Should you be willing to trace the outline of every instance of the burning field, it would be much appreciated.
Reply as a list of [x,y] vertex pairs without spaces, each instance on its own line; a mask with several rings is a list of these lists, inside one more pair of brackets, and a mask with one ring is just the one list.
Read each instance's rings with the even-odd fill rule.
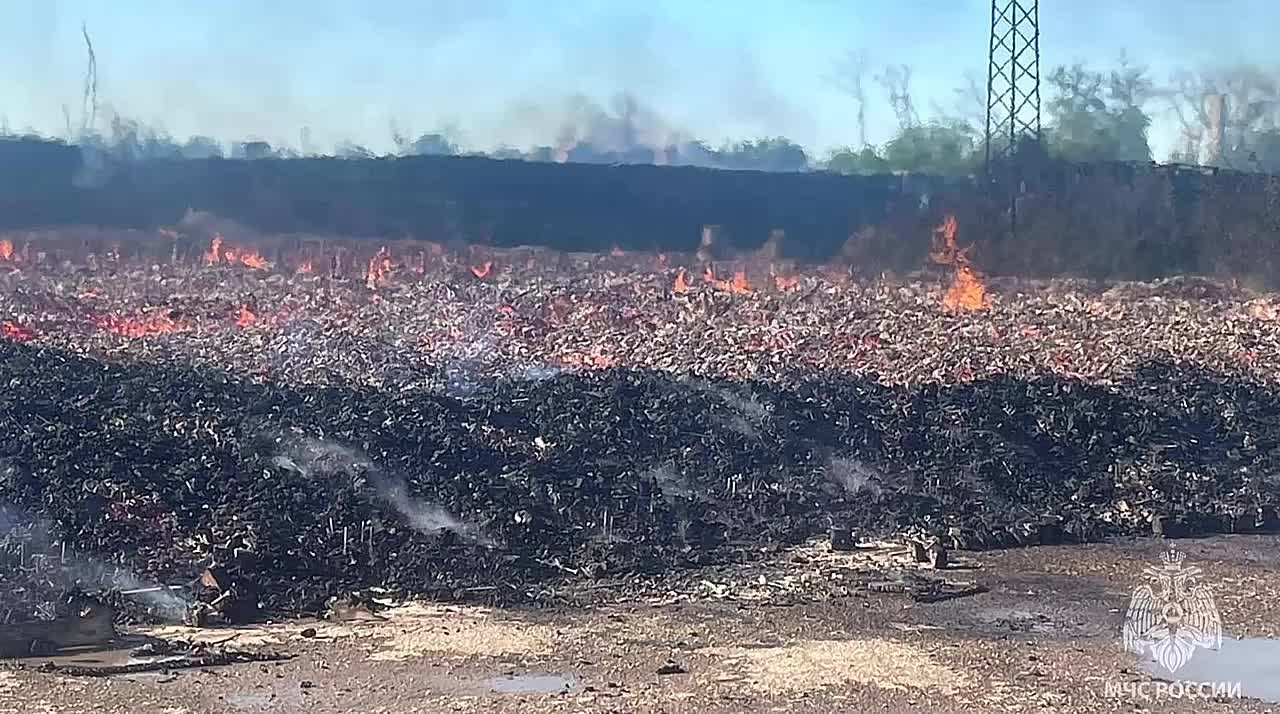
[[927,535],[959,548],[1088,540],[1121,534],[1245,531],[1275,528],[1280,454],[1280,299],[1194,278],[1151,283],[1034,282],[984,277],[948,218],[936,232],[933,265],[910,277],[854,278],[849,265],[799,266],[777,258],[775,245],[755,255],[725,255],[709,237],[697,254],[561,254],[545,250],[299,239],[241,240],[231,230],[167,229],[154,236],[105,236],[74,231],[0,238],[0,621],[30,617],[54,594],[72,585],[150,591],[153,611],[171,616],[201,584],[271,611],[317,611],[332,597],[374,587],[413,595],[507,603],[553,598],[559,583],[628,577],[743,558],[840,528]]

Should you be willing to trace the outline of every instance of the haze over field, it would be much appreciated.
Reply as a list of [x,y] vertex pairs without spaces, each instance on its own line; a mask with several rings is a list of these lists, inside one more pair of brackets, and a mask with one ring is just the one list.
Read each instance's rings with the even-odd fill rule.
[[[306,153],[407,153],[422,135],[434,136],[418,152],[550,148],[545,159],[586,158],[604,152],[609,159],[795,168],[794,151],[741,162],[686,149],[669,156],[661,148],[782,137],[802,147],[810,164],[841,147],[885,146],[902,132],[901,116],[888,102],[889,85],[908,88],[919,123],[981,124],[982,100],[961,89],[984,82],[990,5],[984,0],[895,4],[802,0],[783,6],[754,2],[582,2],[551,4],[499,0],[483,3],[334,2],[111,3],[65,0],[10,8],[0,26],[0,129],[72,138],[81,127],[86,65],[83,23],[96,48],[98,109],[93,127],[106,134],[117,114],[178,139],[205,135],[223,143],[255,139]],[[1041,10],[1043,73],[1081,61],[1096,71],[1111,72],[1123,51],[1152,84],[1136,104],[1148,115],[1151,156],[1161,161],[1186,148],[1185,132],[1166,94],[1182,84],[1173,76],[1181,70],[1206,73],[1243,64],[1260,73],[1280,59],[1265,31],[1280,14],[1275,4],[1246,0],[1221,7],[1192,0],[1134,0],[1121,7],[1097,0],[1045,4]],[[862,60],[865,126],[859,126],[848,58]],[[586,156],[564,156],[568,148],[586,143],[596,148]],[[1046,86],[1046,121],[1052,121],[1052,87]],[[1272,85],[1253,98],[1276,103]],[[632,151],[636,147],[656,148],[654,157]]]

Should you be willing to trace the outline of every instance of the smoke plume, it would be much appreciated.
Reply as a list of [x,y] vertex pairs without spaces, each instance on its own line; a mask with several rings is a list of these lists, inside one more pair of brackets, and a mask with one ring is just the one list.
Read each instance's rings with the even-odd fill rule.
[[878,499],[882,492],[881,477],[877,470],[861,461],[856,459],[838,457],[830,459],[823,469],[824,475],[832,482],[842,488],[845,493],[851,496],[865,494],[873,499]]
[[495,547],[495,543],[476,526],[458,519],[441,506],[418,499],[411,495],[407,481],[384,471],[363,453],[343,445],[308,437],[289,441],[282,450],[272,458],[272,463],[278,467],[294,471],[306,477],[347,478],[357,488],[367,486],[376,494],[377,498],[400,515],[406,524],[420,533],[429,534],[450,531],[464,539],[486,547]]
[[124,567],[108,563],[90,555],[76,553],[65,547],[65,542],[56,536],[57,527],[43,519],[31,517],[16,508],[0,502],[0,550],[11,554],[16,550],[21,560],[38,555],[58,560],[58,566],[70,584],[85,590],[144,590],[129,597],[145,604],[157,617],[174,622],[181,622],[191,603],[177,591],[141,577]]

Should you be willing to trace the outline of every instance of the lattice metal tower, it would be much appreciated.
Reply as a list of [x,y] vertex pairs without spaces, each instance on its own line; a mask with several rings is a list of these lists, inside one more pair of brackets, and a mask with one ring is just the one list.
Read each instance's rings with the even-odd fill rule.
[[993,163],[1014,154],[1024,139],[1041,139],[1038,0],[992,0],[987,93],[986,137],[986,166],[989,177]]

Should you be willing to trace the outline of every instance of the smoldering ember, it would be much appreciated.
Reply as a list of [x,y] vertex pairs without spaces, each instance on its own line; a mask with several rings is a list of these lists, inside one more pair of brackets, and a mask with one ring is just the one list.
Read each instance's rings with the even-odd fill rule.
[[[0,240],[0,433],[1,621],[31,618],[67,588],[155,591],[143,605],[162,618],[180,586],[202,577],[232,581],[245,599],[275,613],[316,612],[331,598],[375,586],[407,596],[524,604],[551,598],[559,584],[637,578],[669,570],[742,560],[837,529],[931,537],[957,549],[1088,540],[1123,534],[1231,532],[1275,528],[1280,463],[1280,299],[1198,277],[1117,283],[987,277],[969,258],[962,225],[940,217],[931,264],[906,277],[855,278],[848,263],[794,264],[769,253],[640,253],[563,254],[548,249],[316,240],[291,251],[251,243],[225,221],[216,229],[166,225],[153,234],[9,233]],[[179,235],[202,247],[194,253],[147,254],[136,241],[161,245]]]

